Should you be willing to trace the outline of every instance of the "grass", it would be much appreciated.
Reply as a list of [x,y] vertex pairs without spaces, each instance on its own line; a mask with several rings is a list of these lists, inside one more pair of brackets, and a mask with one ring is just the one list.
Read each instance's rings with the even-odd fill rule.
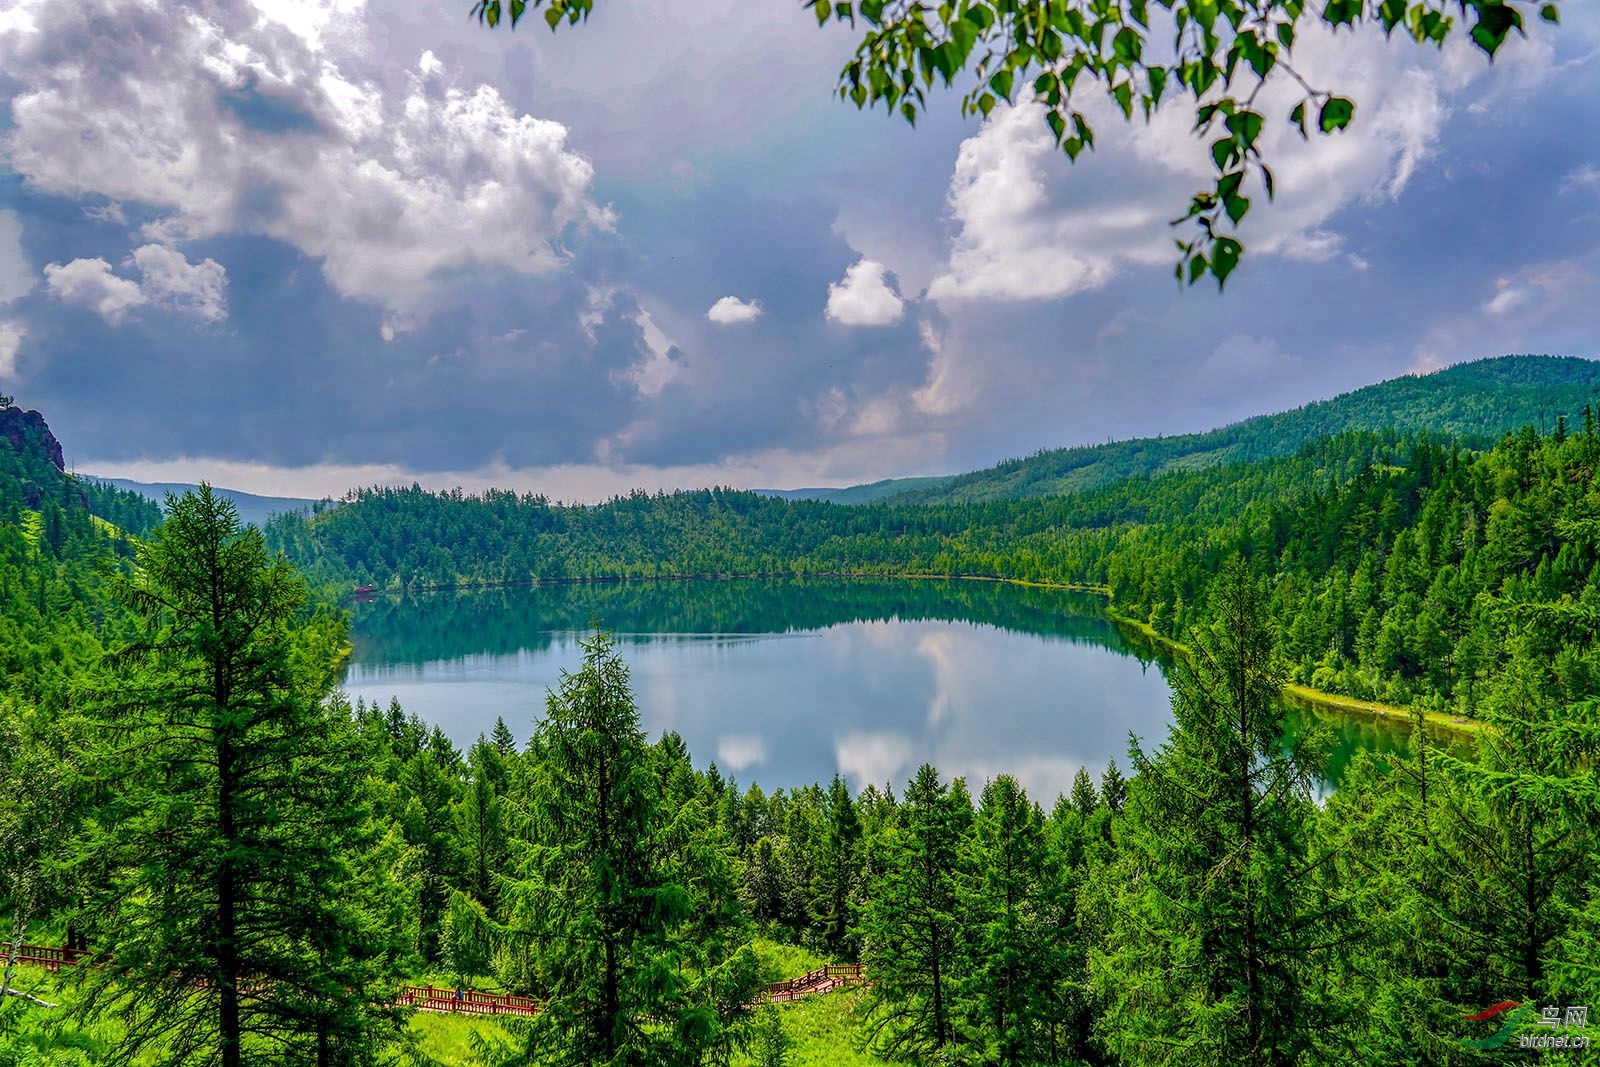
[[758,936],[752,940],[751,947],[762,961],[764,977],[767,982],[776,982],[799,977],[831,961],[803,947],[782,943]]
[[429,1012],[415,1012],[410,1021],[410,1030],[417,1039],[419,1051],[433,1061],[448,1067],[473,1067],[481,1062],[474,1052],[474,1037],[490,1040],[504,1040],[510,1038],[509,1032],[491,1018],[453,1015]]
[[[786,1062],[792,1067],[896,1067],[863,1050],[865,1038],[858,1013],[864,993],[857,989],[810,997],[777,1006],[786,1033],[792,1042]],[[408,1024],[425,1061],[448,1067],[477,1067],[481,1063],[474,1050],[474,1037],[504,1041],[513,1035],[498,1021],[491,1018],[416,1012]],[[19,966],[14,985],[47,1000],[63,1000],[63,1008],[45,1009],[15,1001],[5,1010],[16,1032],[44,1037],[63,1018],[71,991],[54,975],[35,967]],[[770,982],[800,976],[830,961],[804,948],[759,937],[752,942]],[[90,1034],[74,1033],[70,1028],[51,1042],[62,1065],[87,1062],[71,1051],[74,1047],[101,1053],[115,1037],[115,1023],[107,1019]],[[751,1054],[735,1056],[734,1067],[750,1067],[754,1062]],[[421,985],[431,976],[423,975]]]
[[[806,998],[777,1006],[784,1029],[791,1042],[786,1059],[787,1067],[896,1067],[863,1049],[865,1037],[858,1014],[864,995],[862,990],[854,989]],[[750,1054],[734,1057],[734,1067],[750,1067],[756,1062]]]
[[[1412,722],[1417,709],[1339,695],[1297,684],[1284,686],[1283,693],[1286,701],[1339,715],[1391,720],[1408,724]],[[1145,622],[1108,612],[1113,621],[1133,632],[1142,640],[1155,647],[1186,658],[1191,654],[1188,646],[1159,633]],[[1423,716],[1428,725],[1453,735],[1470,737],[1492,728],[1480,720],[1433,710],[1423,710]]]

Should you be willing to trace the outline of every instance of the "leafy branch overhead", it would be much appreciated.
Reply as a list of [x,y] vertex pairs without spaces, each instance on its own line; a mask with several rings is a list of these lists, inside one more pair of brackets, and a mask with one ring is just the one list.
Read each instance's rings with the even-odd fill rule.
[[[1268,118],[1255,105],[1262,86],[1278,72],[1296,83],[1300,97],[1285,119],[1305,136],[1338,134],[1353,123],[1357,102],[1337,91],[1312,85],[1292,67],[1295,40],[1307,23],[1338,28],[1377,23],[1388,36],[1400,31],[1419,44],[1443,45],[1460,22],[1473,43],[1492,60],[1512,32],[1523,33],[1530,17],[1558,23],[1558,4],[1533,0],[950,0],[803,0],[822,26],[834,20],[865,29],[854,56],[841,72],[838,94],[862,109],[879,105],[914,125],[935,86],[963,85],[962,112],[987,116],[1000,102],[1013,103],[1028,93],[1045,106],[1045,118],[1059,147],[1073,160],[1094,146],[1095,132],[1080,109],[1082,94],[1104,92],[1130,121],[1137,110],[1147,118],[1167,98],[1188,96],[1194,104],[1196,132],[1210,140],[1216,182],[1195,194],[1175,225],[1193,225],[1187,240],[1178,240],[1177,276],[1192,284],[1208,274],[1225,283],[1244,251],[1236,229],[1253,205],[1247,189],[1257,186],[1271,199],[1275,180],[1259,145]],[[514,27],[531,8],[540,9],[549,27],[586,20],[595,0],[478,0],[471,12],[491,29],[507,19]]]

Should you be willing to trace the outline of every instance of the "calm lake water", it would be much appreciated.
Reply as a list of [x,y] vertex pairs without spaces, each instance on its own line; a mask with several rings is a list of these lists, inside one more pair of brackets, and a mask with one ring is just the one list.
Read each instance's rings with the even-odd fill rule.
[[[578,669],[581,639],[595,620],[616,633],[631,672],[643,726],[653,740],[666,730],[681,734],[699,766],[714,759],[724,771],[769,790],[828,780],[837,769],[854,785],[893,783],[897,794],[920,763],[931,762],[947,776],[965,775],[975,792],[987,777],[1010,772],[1042,802],[1067,789],[1080,765],[1097,775],[1114,756],[1126,774],[1130,732],[1150,749],[1166,738],[1171,694],[1161,663],[1104,617],[1100,598],[1061,591],[970,581],[735,580],[572,584],[378,598],[358,606],[345,687],[351,698],[386,703],[393,697],[465,746],[503,717],[521,743],[528,737],[562,671]],[[1369,723],[1340,723],[1330,772],[1333,778],[1358,748],[1397,749],[1404,737]],[[1311,719],[1295,711],[1300,729]]]

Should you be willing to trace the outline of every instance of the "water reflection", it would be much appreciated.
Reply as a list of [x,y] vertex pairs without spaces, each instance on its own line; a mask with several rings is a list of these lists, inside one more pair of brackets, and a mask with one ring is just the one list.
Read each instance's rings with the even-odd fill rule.
[[[977,786],[997,773],[1012,773],[1040,800],[1064,791],[1081,765],[1097,774],[1115,756],[1126,771],[1129,732],[1153,745],[1166,736],[1170,691],[1160,666],[1104,619],[1097,597],[972,581],[877,582],[805,580],[566,585],[382,599],[359,607],[346,687],[351,696],[386,703],[392,695],[465,746],[501,717],[525,740],[562,670],[576,670],[589,621],[598,620],[618,633],[629,663],[644,727],[653,736],[676,729],[695,755],[768,790],[825,781],[839,770],[856,786],[891,783],[897,791],[924,760]],[[1344,762],[1351,746],[1387,747],[1389,740],[1355,731],[1338,739]]]

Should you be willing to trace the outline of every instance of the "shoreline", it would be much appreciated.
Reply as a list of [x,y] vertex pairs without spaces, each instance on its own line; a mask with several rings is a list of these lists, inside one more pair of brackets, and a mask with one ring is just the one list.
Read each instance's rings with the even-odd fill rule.
[[[1093,583],[1040,581],[992,576],[903,572],[888,574],[876,572],[783,572],[697,573],[644,576],[555,577],[510,581],[454,583],[377,589],[359,598],[346,593],[340,604],[383,596],[488,589],[517,588],[548,585],[748,580],[802,579],[851,580],[942,580],[984,582],[1092,594],[1106,598],[1106,618],[1118,627],[1137,635],[1136,642],[1174,655],[1188,657],[1188,646],[1156,631],[1151,625],[1112,610],[1110,588]],[[1410,726],[1414,721],[1416,709],[1346,696],[1290,682],[1281,690],[1286,701],[1313,710],[1342,716]],[[1489,728],[1482,721],[1431,710],[1422,712],[1426,724],[1460,738],[1472,738]]]

